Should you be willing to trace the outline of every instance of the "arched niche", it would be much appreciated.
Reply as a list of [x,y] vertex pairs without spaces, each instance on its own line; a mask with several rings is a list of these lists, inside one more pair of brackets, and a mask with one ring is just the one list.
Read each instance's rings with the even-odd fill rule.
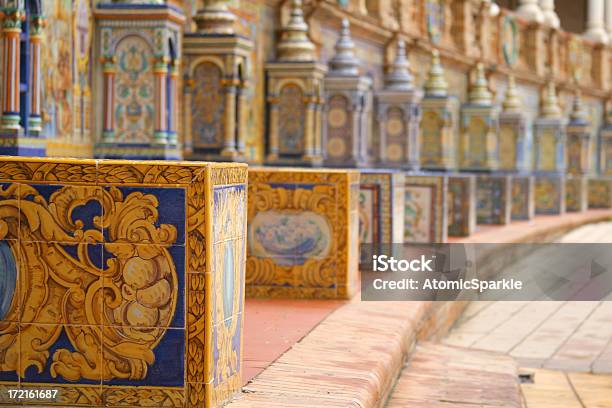
[[221,150],[225,130],[225,106],[223,98],[223,71],[218,65],[210,61],[202,61],[195,66],[191,75],[192,83],[192,92],[191,105],[189,108],[191,116],[191,131],[193,142],[195,148],[208,148]]

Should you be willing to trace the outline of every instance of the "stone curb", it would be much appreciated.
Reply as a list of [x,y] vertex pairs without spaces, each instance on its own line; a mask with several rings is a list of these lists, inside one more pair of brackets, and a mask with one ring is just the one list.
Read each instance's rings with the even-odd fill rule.
[[418,339],[438,337],[448,330],[467,304],[463,302],[365,302],[355,301],[344,306],[334,312],[309,334],[252,381],[244,387],[242,394],[227,406],[232,408],[251,407],[382,407],[386,401],[404,363]]

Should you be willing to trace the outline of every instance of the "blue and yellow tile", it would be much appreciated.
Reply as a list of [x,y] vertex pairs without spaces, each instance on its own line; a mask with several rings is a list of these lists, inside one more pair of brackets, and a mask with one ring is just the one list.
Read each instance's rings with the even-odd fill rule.
[[[349,269],[357,263],[359,173],[353,171],[337,170],[273,169],[249,170],[248,227],[247,293],[251,296],[264,297],[291,297],[296,298],[323,297],[327,298],[348,297],[353,293],[355,278]],[[355,244],[351,243],[350,237],[355,237]],[[350,262],[353,255],[356,262]]]
[[[8,181],[0,189],[0,232],[12,239],[0,239],[0,253],[5,264],[2,294],[12,292],[12,300],[0,303],[0,376],[0,388],[18,382],[21,374],[24,383],[39,386],[49,385],[60,389],[60,398],[54,405],[113,406],[195,406],[194,401],[220,401],[240,389],[239,365],[234,364],[232,358],[239,360],[243,317],[247,166],[199,163],[92,161],[41,159],[10,159],[0,164],[0,180]],[[27,224],[10,226],[23,208],[27,208]],[[214,372],[232,374],[212,386]],[[215,247],[220,255],[233,254],[229,263],[221,256],[213,258]],[[212,356],[214,337],[220,359]]]
[[176,245],[185,246],[186,192],[184,187],[114,186],[104,188],[104,242],[126,242]]
[[108,367],[102,362],[102,329],[98,326],[71,325],[53,324],[20,324],[20,368],[21,384],[84,384],[101,387],[104,372]]
[[21,241],[54,242],[65,244],[74,244],[84,242],[92,243],[101,241],[102,197],[102,192],[100,188],[94,185],[78,185],[46,184],[21,182],[19,192],[20,198],[19,202],[21,217],[19,238]]
[[185,247],[177,246],[163,247],[165,246],[121,243],[105,243],[104,248],[104,260],[105,270],[103,282],[104,294],[103,316],[102,321],[105,326],[152,328],[162,327],[185,328],[185,302],[184,298],[185,284]]
[[19,242],[14,240],[0,240],[0,293],[2,293],[0,300],[0,333],[3,332],[4,323],[15,322],[19,322],[21,314],[20,312],[21,306],[21,287],[19,273],[21,257],[19,250]]

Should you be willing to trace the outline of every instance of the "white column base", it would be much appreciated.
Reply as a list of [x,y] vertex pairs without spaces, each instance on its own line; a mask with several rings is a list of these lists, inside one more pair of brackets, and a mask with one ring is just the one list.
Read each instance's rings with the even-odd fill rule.
[[597,28],[592,28],[587,30],[583,35],[584,37],[594,41],[598,43],[607,43],[608,41],[608,34],[607,34],[605,29],[601,27],[595,27]]

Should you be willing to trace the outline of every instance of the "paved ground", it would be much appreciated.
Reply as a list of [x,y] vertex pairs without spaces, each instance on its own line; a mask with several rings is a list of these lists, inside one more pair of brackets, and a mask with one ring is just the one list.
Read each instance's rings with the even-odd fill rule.
[[[499,302],[474,302],[470,304],[452,332],[444,341],[446,344],[505,353],[515,358],[521,366],[552,369],[577,372],[612,373],[612,302],[568,302],[552,301],[530,302]],[[589,243],[612,242],[612,223],[599,223],[585,226],[571,232],[560,239],[561,242]]]
[[521,372],[534,374],[534,383],[522,383],[521,387],[525,408],[612,408],[612,375],[597,375],[585,373],[567,373],[559,371],[539,369],[522,369]]
[[515,358],[521,366],[528,367],[545,368],[576,372],[612,373],[612,302],[547,302],[474,302],[470,304],[456,327],[444,341],[446,344],[505,353]]
[[[227,407],[266,407],[375,407],[387,399],[406,357],[417,339],[434,338],[462,312],[458,302],[447,302],[442,309],[432,314],[432,302],[360,302],[356,299],[346,303],[287,301],[247,301],[244,338],[245,380],[270,365],[246,385],[242,394],[238,395]],[[429,373],[442,379],[438,382],[421,377],[420,390],[426,392],[443,391],[445,386],[460,390],[464,380],[497,408],[507,400],[515,405],[516,399],[510,395],[512,386],[520,396],[516,371],[517,363],[508,352],[484,352],[474,349],[471,343],[461,350],[441,354],[437,351],[420,361],[429,363]],[[521,226],[492,227],[471,237],[472,242],[495,242],[495,239],[516,242],[542,242],[557,230],[567,230],[581,223],[610,217],[610,212],[589,211],[583,214],[572,214],[561,217],[539,217]],[[579,338],[596,339],[603,351],[598,354],[602,367],[608,366],[608,344],[604,345],[600,335],[610,337],[605,333],[610,324],[607,308],[594,304],[590,310],[585,302],[580,309],[582,313],[572,317],[572,306],[546,307],[549,313],[529,313],[525,326],[531,328],[521,339],[538,329],[538,323],[530,322],[534,314],[545,316],[539,322],[555,321],[549,317],[558,312],[560,320],[578,320],[580,327],[591,318],[593,322]],[[561,374],[562,385],[570,385],[574,397],[582,403],[581,408],[609,408],[603,402],[610,402],[608,377],[576,374]],[[461,322],[476,325],[479,337],[491,334],[511,316],[526,308],[528,304],[515,302],[508,306],[499,305],[506,316],[487,328],[476,324],[482,316],[490,315],[489,320],[497,320],[495,303],[474,303]],[[529,402],[556,385],[538,371],[534,386],[522,385],[526,408],[549,408],[551,402],[562,401],[554,396],[548,396],[548,406]],[[502,379],[488,363],[511,361],[515,372],[505,375],[507,396],[494,395],[496,382],[492,378]],[[446,395],[459,395],[463,400],[459,406],[451,398],[434,405],[426,400],[419,406],[429,408],[471,408],[484,405],[471,400],[469,392],[460,394],[450,391]],[[390,396],[403,408],[401,398],[414,398],[414,393],[395,387],[396,394]],[[582,331],[573,330],[564,335],[562,345],[571,344],[572,335]],[[509,337],[515,337],[522,324],[516,323]],[[413,375],[407,365],[401,375]],[[477,387],[486,383],[492,386],[491,390]],[[476,366],[470,363],[473,356],[480,361]],[[469,375],[454,375],[461,371],[469,371]],[[403,381],[409,387],[419,383]],[[573,407],[557,403],[557,407]],[[459,338],[459,331],[450,338]],[[460,362],[451,361],[458,355]],[[479,369],[484,367],[485,377]],[[475,335],[465,330],[463,334]],[[475,385],[473,378],[480,378]],[[449,345],[437,345],[443,349]]]
[[431,343],[421,343],[406,364],[386,406],[390,408],[521,408],[521,399],[516,362],[511,358],[502,354],[448,346]]
[[245,299],[245,316],[242,379],[244,385],[248,382],[299,341],[332,312],[347,302],[328,300],[324,301],[318,300],[264,299]]

